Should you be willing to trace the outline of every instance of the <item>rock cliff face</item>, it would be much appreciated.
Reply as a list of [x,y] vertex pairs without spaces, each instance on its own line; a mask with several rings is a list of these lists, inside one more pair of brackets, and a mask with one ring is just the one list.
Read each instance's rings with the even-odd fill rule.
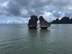
[[40,24],[40,28],[43,29],[48,29],[46,28],[50,27],[50,23],[47,22],[43,17],[44,16],[40,16],[39,18]]
[[29,28],[36,28],[37,26],[38,17],[34,15],[33,14],[29,20],[28,25]]

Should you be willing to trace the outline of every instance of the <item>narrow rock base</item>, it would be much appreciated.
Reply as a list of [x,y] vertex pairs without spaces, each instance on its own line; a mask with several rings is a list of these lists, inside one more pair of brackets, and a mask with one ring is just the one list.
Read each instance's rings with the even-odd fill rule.
[[41,27],[41,29],[47,29],[49,27]]
[[29,29],[38,29],[35,27],[29,27]]

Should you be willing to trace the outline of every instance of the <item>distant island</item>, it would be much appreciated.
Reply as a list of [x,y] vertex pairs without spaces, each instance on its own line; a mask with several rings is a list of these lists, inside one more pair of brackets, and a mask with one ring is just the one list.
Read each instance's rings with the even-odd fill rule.
[[72,24],[72,18],[66,17],[67,16],[64,17],[59,20],[59,18],[56,19],[51,22],[51,24]]
[[48,29],[46,28],[50,27],[51,24],[42,17],[44,16],[39,16],[39,20],[38,17],[34,15],[32,15],[29,20],[28,23],[29,30],[30,29],[36,29],[38,24],[37,23],[38,19],[39,21],[40,27],[42,29]]

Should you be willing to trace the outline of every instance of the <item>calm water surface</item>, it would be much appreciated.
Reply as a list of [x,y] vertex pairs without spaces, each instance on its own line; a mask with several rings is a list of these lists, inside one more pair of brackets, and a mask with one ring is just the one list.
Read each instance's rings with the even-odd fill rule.
[[57,24],[51,25],[51,27],[46,30],[41,30],[39,27],[36,31],[36,29],[31,29],[33,30],[29,29],[28,28],[26,24],[22,25],[0,25],[0,54],[72,54],[72,25],[70,24],[63,24],[55,25]]

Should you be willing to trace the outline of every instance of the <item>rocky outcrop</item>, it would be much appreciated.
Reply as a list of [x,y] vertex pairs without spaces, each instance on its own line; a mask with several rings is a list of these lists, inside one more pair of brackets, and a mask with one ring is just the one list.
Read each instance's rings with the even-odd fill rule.
[[28,25],[29,28],[34,28],[34,30],[37,26],[38,17],[34,15],[33,14],[29,20]]
[[43,29],[48,29],[46,28],[50,27],[50,23],[47,22],[43,17],[44,16],[40,16],[39,18],[40,24],[40,28]]

